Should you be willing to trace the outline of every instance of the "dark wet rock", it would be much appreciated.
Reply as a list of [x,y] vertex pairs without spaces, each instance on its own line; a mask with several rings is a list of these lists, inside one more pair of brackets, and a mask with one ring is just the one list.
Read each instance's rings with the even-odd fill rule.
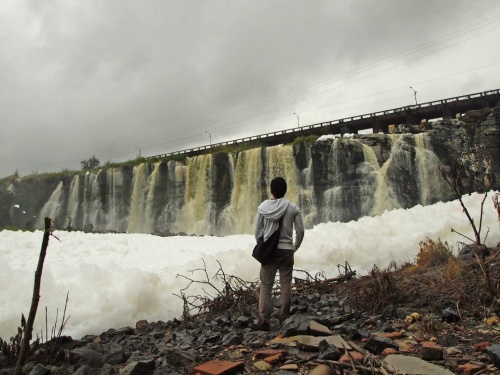
[[374,336],[365,343],[365,348],[371,352],[375,354],[381,354],[383,350],[387,348],[391,348],[397,350],[399,349],[398,345],[392,340],[388,338],[378,336]]
[[217,326],[218,325],[222,327],[227,326],[228,326],[232,323],[231,322],[228,318],[227,316],[221,316],[216,319]]
[[49,375],[51,374],[51,370],[48,368],[41,364],[37,364],[29,373],[29,375]]
[[69,352],[69,364],[75,365],[75,370],[82,366],[86,365],[92,368],[100,368],[104,363],[102,356],[96,351],[91,349],[83,348],[77,348]]
[[246,327],[253,321],[252,317],[248,316],[241,316],[237,318],[236,322],[236,326],[239,327],[245,328]]
[[485,351],[488,355],[495,366],[499,369],[500,369],[500,344],[496,344],[485,348]]
[[191,365],[198,360],[197,354],[191,351],[182,350],[176,349],[171,349],[163,353],[162,356],[164,360],[166,365],[170,367],[179,368]]
[[451,323],[460,321],[460,315],[454,309],[450,308],[447,308],[442,311],[442,313],[441,318],[443,322]]
[[119,373],[119,370],[113,366],[109,364],[104,364],[100,371],[100,375],[115,375]]
[[104,357],[104,363],[112,365],[116,365],[125,363],[129,357],[129,356],[126,355],[125,350],[121,349],[111,353]]
[[91,368],[88,366],[86,365],[84,365],[80,367],[72,374],[75,375],[87,375],[91,372]]
[[357,340],[361,338],[358,328],[355,324],[351,323],[345,323],[341,325],[340,325],[339,329],[341,334],[350,340]]
[[318,347],[319,351],[319,359],[325,360],[329,360],[338,361],[343,354],[343,351],[333,345],[331,345],[325,340],[324,340],[319,343]]
[[232,331],[228,333],[222,338],[222,344],[226,346],[234,345],[238,345],[242,343],[243,341],[243,334],[240,332],[234,331]]
[[132,362],[120,370],[120,375],[148,375],[153,374],[153,373],[155,369],[155,362],[152,358],[151,360],[147,361]]
[[397,317],[397,309],[395,305],[389,305],[385,308],[384,309],[382,315],[383,319],[391,319]]

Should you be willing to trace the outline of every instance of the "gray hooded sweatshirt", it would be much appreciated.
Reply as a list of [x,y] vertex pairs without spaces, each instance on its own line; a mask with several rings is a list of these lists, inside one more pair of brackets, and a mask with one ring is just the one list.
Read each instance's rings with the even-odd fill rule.
[[[296,251],[300,246],[304,236],[304,227],[299,207],[295,203],[291,202],[284,198],[278,199],[269,199],[264,201],[259,205],[256,220],[256,226],[255,237],[258,241],[260,237],[266,240],[278,229],[280,219],[283,217],[283,221],[279,239],[278,249],[284,249]],[[296,232],[295,239],[293,243],[293,231],[294,227]]]

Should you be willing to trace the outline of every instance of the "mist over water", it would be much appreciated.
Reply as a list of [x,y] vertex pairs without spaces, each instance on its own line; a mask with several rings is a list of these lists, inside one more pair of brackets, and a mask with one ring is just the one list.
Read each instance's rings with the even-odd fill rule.
[[[235,235],[223,237],[204,236],[196,237],[183,236],[161,237],[143,234],[85,234],[81,232],[55,232],[61,243],[51,236],[43,272],[41,294],[35,326],[35,334],[45,329],[45,306],[48,310],[49,331],[54,322],[57,308],[60,322],[67,291],[69,295],[67,314],[71,316],[63,333],[79,339],[86,334],[99,334],[107,329],[133,325],[140,319],[152,321],[180,318],[182,311],[182,301],[173,295],[188,285],[187,280],[175,276],[179,274],[199,280],[205,279],[203,273],[190,271],[202,268],[204,259],[210,278],[217,270],[220,262],[226,274],[234,275],[248,281],[256,281],[260,266],[250,255],[255,241],[252,235]],[[323,270],[328,278],[338,275],[337,265],[346,261],[361,274],[371,269],[374,264],[384,269],[393,260],[400,264],[414,259],[419,249],[419,243],[428,237],[435,240],[439,238],[453,246],[456,254],[458,241],[464,241],[464,237],[451,233],[451,229],[473,236],[459,202],[455,201],[404,210],[387,211],[376,217],[366,217],[346,223],[334,222],[319,224],[306,232],[303,244],[296,254],[295,268],[313,273]],[[34,275],[44,232],[0,231],[0,337],[7,339],[16,333],[22,313],[28,315],[31,302]],[[485,203],[483,234],[489,229],[487,244],[494,247],[500,240],[499,222],[490,196]],[[481,195],[475,194],[463,198],[473,217],[478,220]],[[185,294],[194,295],[202,291],[191,288]]]

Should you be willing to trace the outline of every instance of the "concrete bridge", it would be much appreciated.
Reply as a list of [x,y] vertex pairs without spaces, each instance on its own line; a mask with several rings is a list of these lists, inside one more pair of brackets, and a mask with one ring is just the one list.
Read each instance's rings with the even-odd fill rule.
[[482,92],[424,103],[397,108],[320,123],[269,133],[188,149],[147,157],[146,160],[181,155],[193,156],[207,153],[228,146],[234,146],[244,144],[259,146],[271,146],[291,142],[298,137],[302,136],[353,133],[357,134],[360,130],[373,129],[374,133],[381,132],[388,133],[389,125],[408,124],[419,124],[423,119],[446,118],[455,118],[456,114],[462,114],[469,110],[479,109],[496,106],[500,101],[500,89]]

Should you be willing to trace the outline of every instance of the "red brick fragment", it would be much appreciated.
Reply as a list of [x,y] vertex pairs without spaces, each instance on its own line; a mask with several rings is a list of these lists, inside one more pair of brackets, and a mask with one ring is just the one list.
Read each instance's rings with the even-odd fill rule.
[[360,353],[356,351],[350,351],[348,352],[347,352],[341,357],[339,361],[342,363],[351,363],[351,360],[350,358],[351,356],[354,362],[359,362],[361,363],[364,358],[364,356]]
[[280,354],[284,355],[286,354],[286,350],[280,349],[267,349],[263,350],[260,350],[254,353],[253,357],[254,357],[257,359],[261,359],[276,355],[276,354]]
[[479,343],[473,344],[475,351],[481,351],[481,352],[485,351],[485,349],[491,345],[489,342],[481,342]]
[[393,340],[398,339],[400,339],[404,337],[404,333],[402,332],[388,332],[390,333],[385,333],[380,336],[385,337]]
[[277,354],[264,358],[264,361],[270,364],[274,364],[280,361],[284,355],[284,353],[277,353]]
[[485,366],[484,365],[480,365],[469,363],[465,363],[467,364],[459,365],[457,368],[458,373],[465,375],[470,375],[474,374],[479,371],[485,368]]
[[389,355],[392,354],[396,354],[399,352],[396,349],[392,348],[385,348],[382,352],[381,354],[384,358]]
[[194,367],[193,372],[194,374],[207,375],[227,375],[236,373],[236,372],[244,369],[244,362],[221,361],[213,360],[215,361],[210,361]]
[[430,341],[427,341],[422,343],[422,347],[421,358],[424,360],[431,361],[435,361],[442,360],[443,358],[443,348],[434,342]]

